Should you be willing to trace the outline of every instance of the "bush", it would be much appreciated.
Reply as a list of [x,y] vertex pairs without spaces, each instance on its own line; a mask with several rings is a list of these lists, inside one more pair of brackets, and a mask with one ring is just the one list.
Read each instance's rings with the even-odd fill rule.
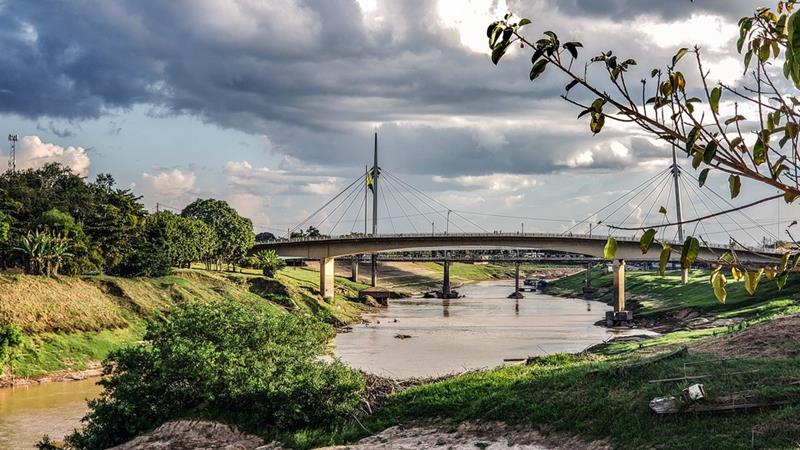
[[22,330],[17,324],[9,324],[7,325],[0,325],[0,374],[2,374],[4,365],[6,364],[10,357],[12,349],[20,345],[22,340]]
[[325,324],[289,315],[274,316],[254,306],[228,302],[192,303],[171,316],[170,321],[150,325],[146,338],[150,344],[116,351],[103,363],[108,377],[99,383],[106,389],[98,399],[90,401],[91,410],[84,419],[85,428],[68,437],[67,442],[76,448],[97,449],[117,445],[172,418],[187,416],[203,416],[232,422],[248,430],[262,430],[271,426],[287,430],[333,424],[356,409],[363,384],[361,376],[338,361],[326,362],[318,359],[334,330]]
[[277,272],[285,267],[285,261],[280,258],[275,250],[263,250],[256,253],[253,257],[253,261],[255,268],[262,269],[263,275],[268,277],[273,278]]

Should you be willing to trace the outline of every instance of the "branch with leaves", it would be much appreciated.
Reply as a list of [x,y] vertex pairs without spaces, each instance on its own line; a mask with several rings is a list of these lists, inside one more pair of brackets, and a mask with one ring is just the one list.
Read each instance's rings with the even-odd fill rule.
[[[527,18],[516,20],[510,12],[488,26],[487,35],[493,64],[498,64],[505,54],[516,44],[532,50],[530,80],[535,81],[549,70],[555,70],[567,80],[561,98],[580,109],[578,119],[588,117],[590,131],[594,134],[600,133],[608,120],[633,124],[658,139],[664,140],[682,151],[700,173],[698,179],[701,188],[713,170],[727,175],[731,199],[740,196],[744,178],[778,189],[785,203],[793,203],[800,195],[800,152],[798,148],[798,135],[800,131],[800,99],[795,91],[800,85],[800,12],[794,11],[799,0],[779,1],[775,9],[761,8],[739,21],[738,52],[744,56],[745,80],[739,87],[711,83],[704,65],[700,47],[679,49],[664,68],[653,68],[640,82],[641,88],[634,91],[627,78],[637,63],[635,59],[622,57],[609,51],[581,60],[582,43],[576,41],[562,42],[554,31],[544,31],[539,39],[528,39],[520,30],[534,22]],[[800,255],[791,266],[788,262],[794,251],[786,251],[781,264],[759,268],[748,267],[738,261],[735,251],[720,256],[711,278],[717,298],[724,303],[726,279],[722,267],[730,268],[733,280],[744,280],[748,292],[754,292],[762,276],[776,280],[781,289],[789,272],[797,268]],[[688,269],[695,261],[701,245],[697,238],[689,236],[682,245],[681,266]],[[645,230],[640,242],[644,254],[656,243],[656,227],[640,227]],[[660,270],[663,275],[672,250],[669,244],[661,243]],[[696,70],[699,76],[698,86],[689,86],[683,70]],[[616,243],[610,236],[605,249],[606,259],[614,259]],[[595,99],[585,103],[572,96],[577,88]],[[733,111],[723,111],[719,108],[724,97],[730,97]],[[740,105],[754,106],[757,112],[748,118]],[[742,209],[773,199],[769,196],[738,208]],[[776,79],[781,76],[790,83],[781,83]],[[775,66],[782,61],[782,71],[777,71]],[[783,84],[790,84],[794,89],[783,88]]]

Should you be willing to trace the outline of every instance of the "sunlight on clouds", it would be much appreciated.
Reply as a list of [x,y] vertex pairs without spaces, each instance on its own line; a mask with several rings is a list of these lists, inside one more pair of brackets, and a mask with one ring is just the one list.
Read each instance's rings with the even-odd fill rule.
[[680,45],[698,45],[714,51],[723,51],[730,48],[729,43],[738,35],[738,27],[733,23],[729,23],[721,16],[702,14],[693,14],[690,19],[667,23],[659,23],[652,21],[644,21],[637,26],[638,30],[646,35],[658,46],[663,48],[676,47]]
[[454,28],[458,31],[462,45],[475,52],[482,53],[488,53],[487,40],[485,31],[488,24],[505,14],[509,9],[505,0],[439,0],[437,4],[437,12],[442,23],[449,28]]

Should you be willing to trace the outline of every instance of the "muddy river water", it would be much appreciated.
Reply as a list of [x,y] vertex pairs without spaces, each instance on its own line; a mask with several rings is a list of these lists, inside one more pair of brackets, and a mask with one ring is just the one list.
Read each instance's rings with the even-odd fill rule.
[[[352,332],[338,335],[335,341],[335,353],[351,366],[375,373],[399,378],[440,375],[465,370],[503,365],[504,360],[557,352],[576,352],[611,337],[609,330],[594,325],[610,308],[602,303],[554,297],[536,293],[525,293],[525,299],[515,300],[506,298],[514,289],[511,281],[490,281],[470,285],[460,288],[464,298],[449,300],[416,298],[392,300],[387,308],[364,317],[370,323],[354,326]],[[86,410],[86,399],[94,397],[100,392],[95,379],[0,389],[0,449],[31,449],[44,433],[55,439],[60,439],[75,427]],[[403,339],[397,338],[398,334],[411,337]]]

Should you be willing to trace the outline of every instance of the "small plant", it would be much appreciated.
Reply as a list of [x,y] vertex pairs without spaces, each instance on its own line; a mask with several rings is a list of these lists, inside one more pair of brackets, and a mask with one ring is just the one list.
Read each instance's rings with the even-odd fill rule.
[[19,244],[16,248],[23,256],[26,261],[26,272],[35,275],[45,275],[50,276],[57,275],[65,260],[73,256],[69,251],[71,247],[71,241],[67,237],[55,232],[46,232],[37,230],[36,232],[29,232],[19,240]]
[[260,251],[254,255],[255,268],[262,269],[263,274],[268,277],[273,278],[277,272],[285,267],[285,263],[274,250],[269,250],[265,251]]

